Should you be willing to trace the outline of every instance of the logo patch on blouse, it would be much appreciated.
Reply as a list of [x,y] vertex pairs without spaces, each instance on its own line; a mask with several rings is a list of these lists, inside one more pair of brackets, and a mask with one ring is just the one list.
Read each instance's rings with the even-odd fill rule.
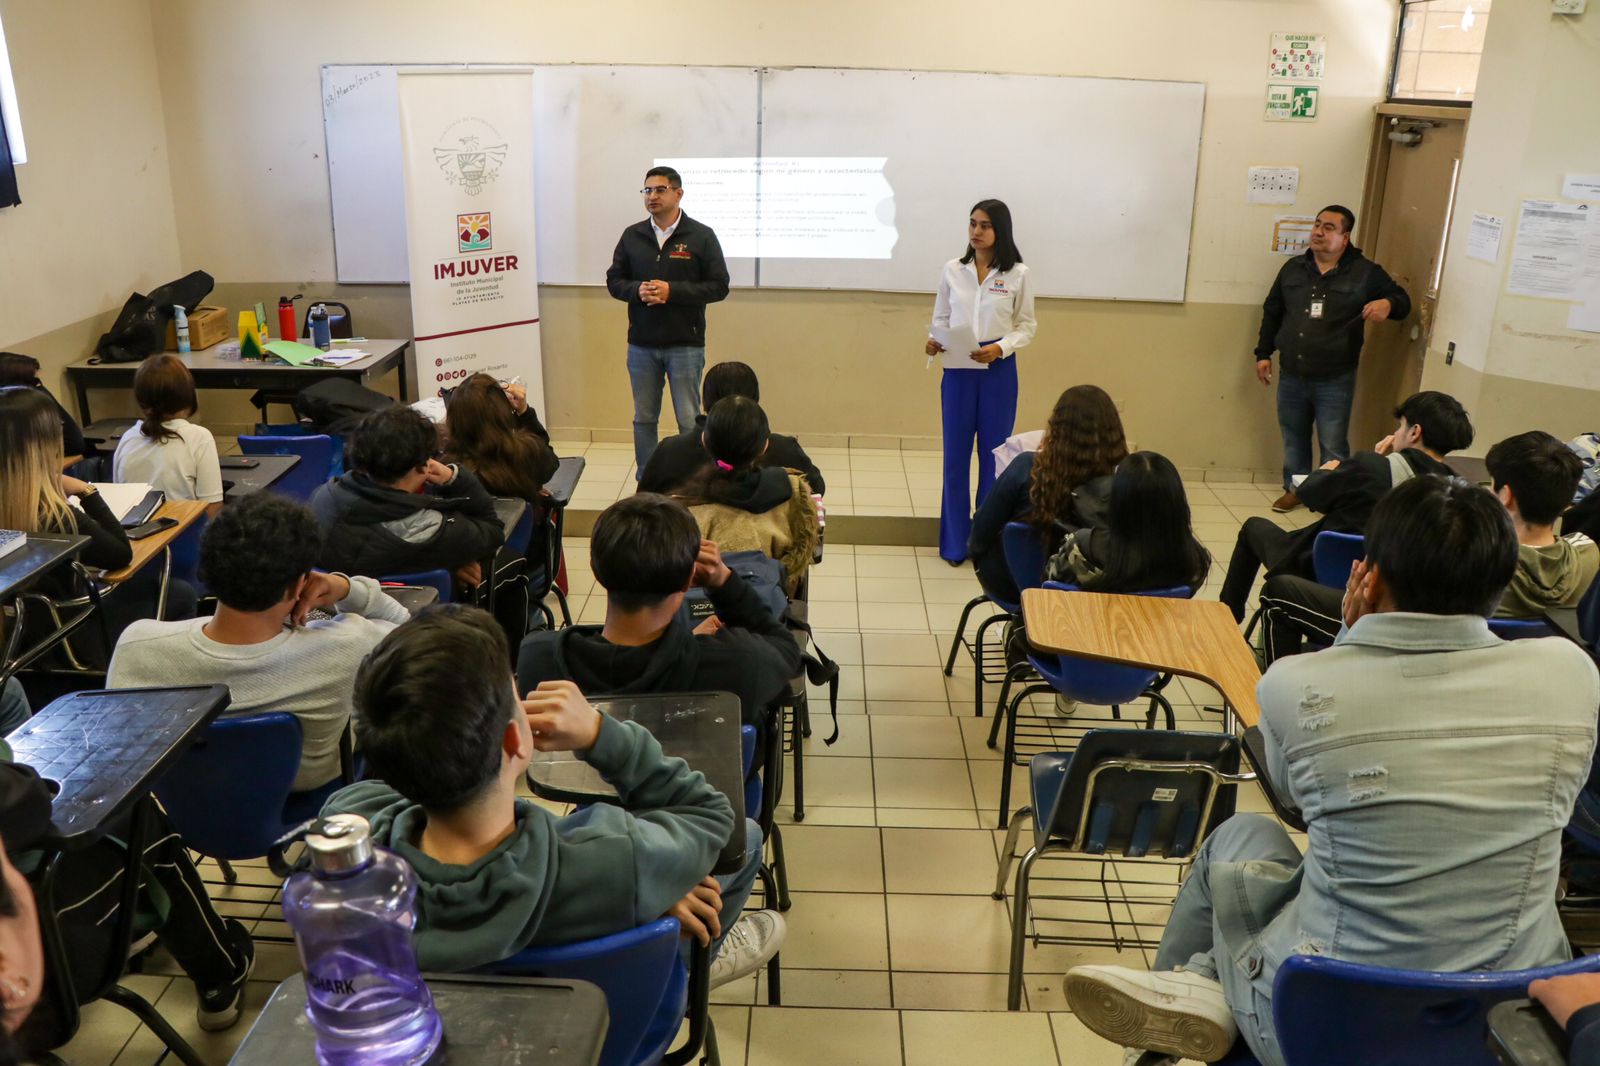
[[672,259],[693,259],[692,253],[688,251],[685,243],[680,242],[676,244],[667,256]]

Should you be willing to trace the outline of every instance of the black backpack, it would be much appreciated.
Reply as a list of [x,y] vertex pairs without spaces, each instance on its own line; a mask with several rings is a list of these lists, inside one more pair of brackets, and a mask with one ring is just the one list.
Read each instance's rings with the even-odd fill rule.
[[159,287],[147,295],[135,293],[129,297],[110,330],[101,336],[96,346],[96,358],[90,362],[114,363],[139,361],[164,349],[167,326],[173,316],[173,305],[182,305],[190,314],[212,290],[215,280],[204,271],[194,271],[188,275]]
[[327,378],[304,387],[294,397],[292,405],[298,419],[311,422],[317,432],[344,437],[368,414],[395,405],[397,400],[364,386],[355,381],[343,378]]

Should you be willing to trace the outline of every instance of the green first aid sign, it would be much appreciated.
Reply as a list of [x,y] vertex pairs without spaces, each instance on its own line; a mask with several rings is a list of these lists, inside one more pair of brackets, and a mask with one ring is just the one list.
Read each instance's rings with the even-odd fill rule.
[[1287,84],[1272,84],[1268,86],[1265,118],[1270,121],[1311,121],[1317,118],[1320,87],[1314,86]]

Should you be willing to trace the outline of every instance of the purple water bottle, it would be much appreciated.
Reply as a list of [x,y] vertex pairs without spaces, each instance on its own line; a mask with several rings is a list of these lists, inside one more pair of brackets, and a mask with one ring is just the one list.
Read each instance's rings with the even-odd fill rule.
[[394,853],[371,844],[369,823],[359,815],[339,814],[312,823],[304,838],[311,855],[311,866],[288,877],[282,896],[285,917],[294,932],[307,990],[307,1015],[316,1034],[317,1060],[324,1066],[396,1066],[424,1063],[440,1044],[443,1030],[429,991],[419,974],[413,941],[416,883],[409,865]]

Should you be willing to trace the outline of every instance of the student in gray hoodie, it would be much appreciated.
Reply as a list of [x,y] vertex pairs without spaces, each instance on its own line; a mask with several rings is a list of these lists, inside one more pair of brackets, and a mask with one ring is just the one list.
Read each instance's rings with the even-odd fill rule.
[[[785,933],[781,917],[767,910],[740,915],[759,867],[762,843],[759,828],[746,821],[746,866],[726,879],[707,875],[735,828],[729,801],[680,759],[667,758],[646,728],[600,715],[571,681],[546,681],[518,701],[503,634],[490,615],[473,607],[449,605],[428,611],[389,634],[368,656],[355,681],[356,737],[375,779],[336,792],[322,813],[358,813],[370,822],[374,839],[406,859],[419,879],[416,947],[422,969],[460,971],[500,961],[531,945],[567,943],[601,937],[669,915],[713,951],[712,986],[752,973],[777,953]],[[576,751],[619,791],[620,804],[593,804],[561,819],[515,793],[534,751]]]

